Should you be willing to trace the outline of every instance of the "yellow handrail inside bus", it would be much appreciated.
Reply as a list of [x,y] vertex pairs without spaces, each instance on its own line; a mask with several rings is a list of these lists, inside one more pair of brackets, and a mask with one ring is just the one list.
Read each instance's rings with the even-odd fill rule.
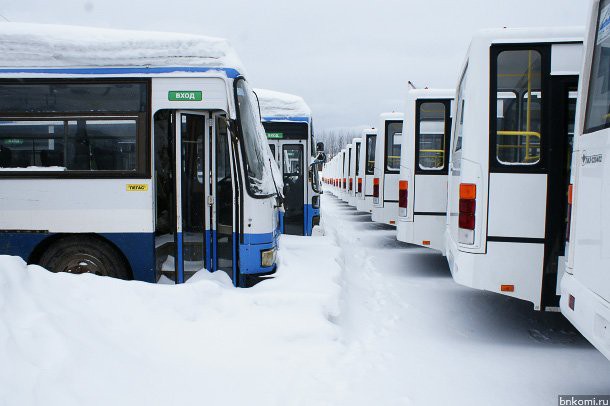
[[503,136],[525,136],[526,140],[525,145],[506,145],[498,144],[497,147],[499,149],[518,149],[525,148],[525,162],[534,162],[540,160],[540,154],[531,154],[530,150],[532,145],[531,138],[538,138],[538,145],[534,145],[539,147],[541,137],[540,133],[532,131],[498,131],[497,134]]

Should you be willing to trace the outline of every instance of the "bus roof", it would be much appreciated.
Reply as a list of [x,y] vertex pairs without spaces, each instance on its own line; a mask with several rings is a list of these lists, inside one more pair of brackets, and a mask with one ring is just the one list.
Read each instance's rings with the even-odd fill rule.
[[309,122],[311,115],[311,110],[304,100],[299,96],[291,94],[274,91],[266,89],[254,89],[259,100],[263,121],[302,121]]
[[419,99],[453,99],[455,95],[455,89],[412,89],[408,91],[408,95],[410,99],[418,100]]
[[380,119],[383,121],[402,120],[403,120],[404,116],[404,114],[399,112],[386,112],[380,114]]
[[584,27],[538,27],[534,28],[511,28],[489,29],[483,29],[474,34],[472,42],[482,42],[490,44],[513,43],[547,43],[570,42],[582,42],[584,37]]
[[214,70],[224,71],[229,77],[237,77],[243,70],[240,59],[227,40],[190,34],[107,29],[74,26],[16,23],[1,23],[0,28],[0,73],[72,74],[103,73],[107,74],[151,73],[163,73],[180,71],[191,72],[200,72]]

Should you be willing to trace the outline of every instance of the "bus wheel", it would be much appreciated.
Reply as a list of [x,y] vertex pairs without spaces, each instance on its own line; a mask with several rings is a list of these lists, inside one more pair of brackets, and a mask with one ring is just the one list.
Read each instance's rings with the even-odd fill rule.
[[125,262],[118,252],[111,246],[107,243],[101,240],[89,237],[77,236],[61,237],[44,251],[38,262],[39,265],[53,272],[64,272],[76,274],[89,273],[102,276],[107,276],[122,279],[130,279],[130,272]]

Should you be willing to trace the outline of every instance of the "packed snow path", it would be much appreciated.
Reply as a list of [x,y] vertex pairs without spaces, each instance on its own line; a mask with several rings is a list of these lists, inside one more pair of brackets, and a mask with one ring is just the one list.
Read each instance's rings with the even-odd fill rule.
[[310,237],[282,236],[278,276],[251,289],[234,289],[226,277],[200,272],[187,285],[167,286],[122,281],[86,275],[53,274],[12,257],[0,257],[0,405],[138,405],[378,405],[557,405],[557,394],[593,394],[610,393],[610,363],[583,339],[560,314],[536,313],[529,304],[490,293],[460,287],[453,282],[442,255],[396,242],[393,230],[370,222],[370,218],[327,194],[322,199],[324,236]]

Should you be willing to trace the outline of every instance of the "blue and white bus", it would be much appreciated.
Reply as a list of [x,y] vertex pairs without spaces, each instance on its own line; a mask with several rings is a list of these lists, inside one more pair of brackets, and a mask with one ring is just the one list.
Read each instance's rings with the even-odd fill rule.
[[284,186],[284,199],[283,232],[287,234],[310,236],[314,226],[319,224],[320,214],[320,200],[321,186],[319,178],[317,165],[311,165],[315,162],[317,152],[314,140],[311,112],[309,107],[300,96],[263,89],[254,89],[259,101],[263,125],[265,129],[271,151],[275,158],[282,173]]
[[0,254],[15,255],[55,272],[88,273],[155,283],[163,276],[181,284],[198,270],[225,271],[236,286],[248,286],[274,271],[278,233],[278,192],[282,187],[277,168],[269,162],[271,155],[259,117],[256,98],[242,74],[239,59],[225,40],[182,34],[104,30],[75,27],[8,23],[0,25]]

